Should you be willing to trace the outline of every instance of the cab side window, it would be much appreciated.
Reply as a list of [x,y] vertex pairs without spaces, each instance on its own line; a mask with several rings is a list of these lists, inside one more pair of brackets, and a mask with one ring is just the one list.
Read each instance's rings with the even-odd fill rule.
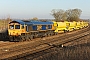
[[24,29],[24,25],[22,25],[22,29]]

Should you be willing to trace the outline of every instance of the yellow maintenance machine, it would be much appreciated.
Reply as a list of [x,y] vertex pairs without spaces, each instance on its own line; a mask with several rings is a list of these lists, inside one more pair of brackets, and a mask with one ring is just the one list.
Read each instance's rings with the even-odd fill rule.
[[76,29],[78,29],[83,28],[81,26],[81,22],[80,21],[76,22],[77,26],[76,24]]
[[88,27],[88,22],[85,21],[83,24],[84,24],[84,27]]
[[72,30],[76,29],[76,22],[74,20],[73,22],[69,22],[70,24],[69,28],[67,29],[70,31],[74,31]]
[[65,21],[66,22],[55,22],[54,20],[53,24],[54,22],[55,32],[59,32],[58,33],[69,31],[68,30],[70,23]]

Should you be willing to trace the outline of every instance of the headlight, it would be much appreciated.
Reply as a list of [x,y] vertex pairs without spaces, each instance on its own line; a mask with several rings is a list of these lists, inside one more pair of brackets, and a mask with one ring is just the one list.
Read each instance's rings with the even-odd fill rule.
[[11,35],[11,33],[8,34]]

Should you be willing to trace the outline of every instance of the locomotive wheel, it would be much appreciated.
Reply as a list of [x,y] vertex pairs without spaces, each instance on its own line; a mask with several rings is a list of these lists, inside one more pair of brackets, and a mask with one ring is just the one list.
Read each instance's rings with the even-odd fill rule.
[[13,36],[12,36],[8,39],[10,39],[10,42],[17,42],[18,41],[17,37]]
[[44,36],[47,37],[47,34],[45,32]]
[[20,37],[18,36],[13,38],[15,39],[14,40],[17,42],[21,41],[20,40]]
[[21,42],[25,41],[25,37],[24,36],[20,36],[20,40]]
[[30,37],[30,39],[31,41],[34,37],[32,34]]
[[55,33],[56,36],[58,33]]
[[13,37],[9,37],[10,42],[14,41],[13,40]]
[[30,39],[31,38],[27,35],[26,37],[25,35],[25,41],[29,41]]
[[66,31],[69,32],[69,30]]
[[64,30],[64,33],[68,32],[66,31],[68,30]]
[[53,36],[53,35],[52,31],[50,35]]
[[19,40],[18,39],[19,37],[14,36],[13,39],[14,42],[18,42]]
[[50,35],[51,34],[48,34],[48,38]]

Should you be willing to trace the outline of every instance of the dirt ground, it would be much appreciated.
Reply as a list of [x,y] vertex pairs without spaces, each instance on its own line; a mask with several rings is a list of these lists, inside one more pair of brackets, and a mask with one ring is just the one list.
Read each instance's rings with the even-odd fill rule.
[[86,43],[80,44],[79,45],[80,41],[79,43],[77,42],[78,45],[72,46],[63,47],[62,49],[60,48],[55,48],[54,51],[43,55],[41,58],[41,56],[37,58],[34,59],[38,60],[90,60],[90,35],[87,36],[83,39],[86,41],[82,41]]

